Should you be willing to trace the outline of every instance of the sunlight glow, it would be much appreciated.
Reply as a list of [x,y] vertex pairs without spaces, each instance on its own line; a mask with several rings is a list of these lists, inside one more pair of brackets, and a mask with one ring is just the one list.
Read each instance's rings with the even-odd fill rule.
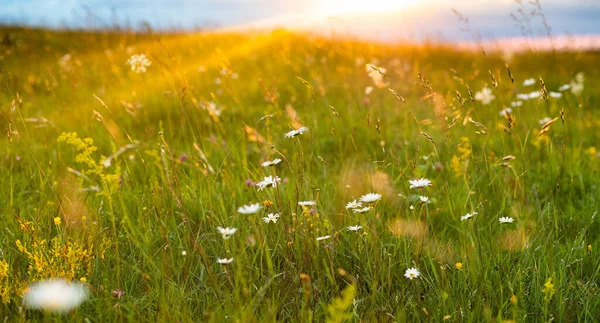
[[422,0],[325,0],[317,7],[318,11],[333,15],[340,14],[365,13],[381,13],[393,11],[398,11],[418,4]]

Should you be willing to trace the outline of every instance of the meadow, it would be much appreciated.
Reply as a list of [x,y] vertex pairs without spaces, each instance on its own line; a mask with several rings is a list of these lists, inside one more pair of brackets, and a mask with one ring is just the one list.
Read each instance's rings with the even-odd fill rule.
[[[165,322],[592,322],[600,320],[599,202],[600,120],[600,53],[591,51],[503,52],[457,49],[444,44],[391,45],[296,34],[281,30],[259,34],[207,33],[181,34],[63,31],[1,27],[0,62],[2,68],[1,123],[5,136],[0,142],[0,317],[3,321],[82,322],[156,321]],[[31,282],[60,277],[89,287],[89,298],[75,309],[59,314],[25,307],[22,298]]]

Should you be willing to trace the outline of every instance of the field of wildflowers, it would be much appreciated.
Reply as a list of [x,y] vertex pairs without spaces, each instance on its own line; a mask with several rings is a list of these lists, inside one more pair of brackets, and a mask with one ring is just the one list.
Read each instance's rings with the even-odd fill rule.
[[56,31],[4,27],[1,31],[0,65],[2,69],[1,122],[5,135],[0,144],[0,230],[0,317],[3,321],[166,322],[441,322],[592,322],[600,319],[599,203],[600,121],[599,52],[560,51],[508,53],[459,50],[440,45],[384,45],[295,34],[283,31],[252,35],[217,33],[180,34]]

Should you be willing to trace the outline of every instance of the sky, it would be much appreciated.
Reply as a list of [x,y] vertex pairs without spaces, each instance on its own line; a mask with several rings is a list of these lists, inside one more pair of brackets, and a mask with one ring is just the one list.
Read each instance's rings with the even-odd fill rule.
[[[519,5],[513,0],[285,0],[3,0],[0,9],[0,23],[50,27],[55,28],[104,28],[118,26],[140,29],[144,22],[156,30],[185,29],[253,29],[271,28],[280,26],[315,31],[327,30],[331,32],[353,34],[382,40],[401,39],[438,39],[454,41],[465,41],[473,38],[475,34],[483,39],[492,39],[521,36],[525,33],[540,37],[546,33],[541,18],[537,16],[529,19],[524,31],[510,16],[511,12],[518,15]],[[543,11],[554,35],[581,35],[600,34],[600,0],[541,0]],[[469,18],[469,26],[475,33],[466,32],[464,25],[451,10],[456,9]],[[522,0],[525,11],[529,13],[535,8],[527,0]]]

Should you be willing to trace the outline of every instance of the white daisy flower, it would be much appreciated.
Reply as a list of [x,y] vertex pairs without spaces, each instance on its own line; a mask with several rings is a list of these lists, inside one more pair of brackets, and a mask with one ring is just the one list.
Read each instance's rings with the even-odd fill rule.
[[360,208],[353,209],[353,213],[365,213],[372,209],[370,206],[366,206],[368,207]]
[[47,280],[40,281],[30,284],[27,288],[23,298],[23,303],[27,308],[36,309],[40,309],[58,313],[66,313],[82,304],[87,298],[89,293],[88,288],[85,284],[76,281],[68,282],[60,277]]
[[361,225],[356,225],[354,226],[349,226],[346,228],[350,231],[357,231],[363,228],[362,227]]
[[367,86],[365,89],[364,93],[366,94],[364,95],[368,95],[372,93],[374,89],[372,86]]
[[511,106],[514,107],[518,107],[522,106],[523,102],[521,101],[513,101],[512,103],[511,101]]
[[460,220],[463,221],[469,219],[475,215],[479,214],[477,212],[473,212],[471,213],[467,213],[466,215],[462,216]]
[[206,103],[202,103],[201,106],[203,109],[208,111],[209,115],[218,117],[221,115],[222,111],[222,110],[218,108],[217,104],[213,102],[208,102]]
[[526,79],[523,83],[523,86],[531,86],[535,84],[536,84],[536,80],[533,78],[528,78],[530,79]]
[[287,138],[295,137],[304,133],[305,132],[309,131],[310,130],[306,127],[302,127],[296,130],[293,130],[285,134],[284,137]]
[[152,64],[150,60],[147,58],[145,54],[141,54],[137,55],[133,55],[128,59],[127,63],[131,66],[131,70],[135,72],[136,73],[143,73],[147,71],[147,67],[148,67]]
[[423,188],[432,185],[430,180],[423,178],[419,179],[413,180],[409,180],[410,188]]
[[372,80],[375,85],[380,88],[386,87],[390,84],[388,83],[385,76],[387,72],[387,70],[386,69],[382,67],[378,67],[372,64],[366,64],[366,70],[369,76]]
[[561,86],[558,88],[558,91],[562,92],[571,89],[571,85],[570,84],[566,84]]
[[362,207],[362,203],[356,200],[355,200],[351,202],[348,202],[345,208],[348,209],[353,209]]
[[410,205],[409,210],[414,211],[415,209],[413,205]]
[[409,279],[411,280],[420,276],[420,273],[417,268],[410,268],[406,270],[404,276]]
[[509,115],[507,114],[512,114],[513,111],[512,110],[510,107],[508,107],[504,108],[504,109],[499,112],[501,113],[499,113],[501,117],[506,117]]
[[330,235],[325,235],[327,236],[323,236],[316,238],[316,241],[320,241],[328,239],[332,238],[331,237]]
[[277,158],[272,161],[266,161],[261,164],[263,167],[267,167],[276,165],[282,161],[281,159]]
[[423,203],[428,203],[429,199],[429,197],[423,196],[419,196],[419,200]]
[[575,95],[580,95],[583,90],[584,86],[583,83],[572,83],[570,89],[572,94],[573,93]]
[[271,213],[264,217],[263,216],[263,221],[266,223],[272,222],[276,224],[280,216],[279,214],[275,214]]
[[302,206],[314,206],[316,205],[316,201],[301,201],[297,203],[299,204],[297,205]]
[[549,96],[552,98],[560,98],[562,97],[562,93],[558,92],[549,92]]
[[499,220],[500,223],[512,223],[514,222],[514,218],[508,217],[501,217]]
[[543,125],[552,120],[552,118],[548,117],[546,117],[542,119],[537,122],[541,125]]
[[579,72],[575,77],[570,83],[570,89],[572,94],[577,95],[581,94],[584,88],[584,82],[585,78],[583,72]]
[[272,177],[274,176],[268,176],[263,179],[263,181],[257,183],[256,186],[257,186],[259,191],[263,190],[265,188],[272,187],[276,187],[277,185],[281,180],[278,176]]
[[483,105],[487,105],[492,102],[495,98],[495,96],[490,88],[486,87],[483,88],[483,89],[475,94],[474,99],[480,101]]
[[229,239],[237,230],[237,228],[232,228],[226,227],[228,228],[223,228],[219,226],[217,228],[219,232],[225,240]]
[[218,264],[220,264],[224,265],[232,263],[234,260],[234,258],[228,258],[230,259],[224,258],[218,258],[217,261]]
[[69,71],[71,70],[71,65],[72,55],[70,54],[65,54],[64,57],[63,55],[59,61],[59,64],[64,70]]
[[182,256],[187,256],[187,251],[186,250],[182,250],[181,253]]
[[373,193],[369,193],[360,197],[359,201],[365,203],[371,203],[377,201],[381,199],[381,194]]
[[237,212],[243,214],[253,214],[257,212],[258,212],[261,207],[262,206],[258,203],[254,204],[251,204],[242,206],[237,209]]
[[527,94],[520,93],[516,95],[517,99],[522,100],[529,100],[529,95]]
[[534,99],[538,98],[543,94],[539,91],[536,91],[529,93],[528,96],[529,99]]

